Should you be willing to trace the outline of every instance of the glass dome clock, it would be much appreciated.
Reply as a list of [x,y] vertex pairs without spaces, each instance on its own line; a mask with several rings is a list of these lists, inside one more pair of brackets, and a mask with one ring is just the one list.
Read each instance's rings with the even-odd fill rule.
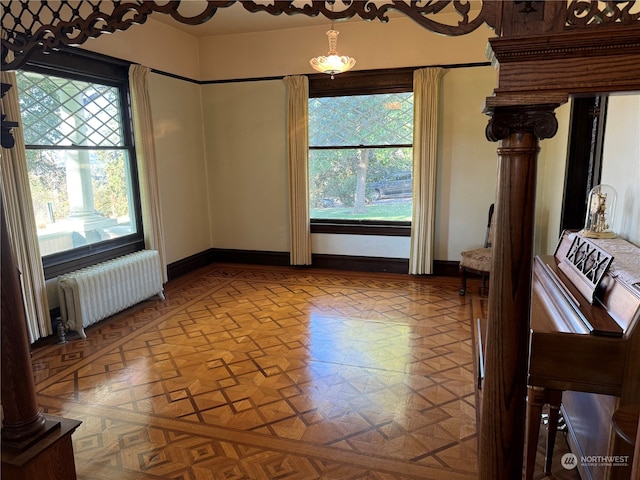
[[616,200],[617,195],[615,189],[609,185],[602,184],[594,187],[589,194],[585,219],[584,227],[580,234],[585,237],[592,238],[613,238],[617,236],[611,229],[614,219]]

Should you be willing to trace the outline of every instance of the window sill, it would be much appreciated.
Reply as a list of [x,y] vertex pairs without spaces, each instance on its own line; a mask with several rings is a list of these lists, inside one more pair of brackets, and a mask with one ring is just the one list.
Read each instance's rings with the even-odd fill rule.
[[411,222],[383,222],[336,220],[325,220],[313,219],[310,224],[310,233],[337,234],[365,235],[411,237]]
[[118,239],[88,245],[71,250],[43,257],[44,276],[46,281],[60,275],[81,269],[131,253],[144,249],[144,241],[141,234],[136,234]]

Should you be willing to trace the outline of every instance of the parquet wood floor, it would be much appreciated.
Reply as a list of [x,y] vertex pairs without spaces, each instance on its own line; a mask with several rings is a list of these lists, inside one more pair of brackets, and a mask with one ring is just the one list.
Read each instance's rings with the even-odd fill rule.
[[457,279],[424,278],[387,274],[365,274],[224,264],[207,267],[166,285],[166,301],[152,299],[88,328],[86,341],[76,336],[61,346],[51,339],[34,346],[32,357],[39,403],[43,412],[83,421],[73,437],[76,467],[80,480],[221,479],[342,479],[428,479],[467,480],[477,476],[476,393],[471,329],[473,292],[460,298]]

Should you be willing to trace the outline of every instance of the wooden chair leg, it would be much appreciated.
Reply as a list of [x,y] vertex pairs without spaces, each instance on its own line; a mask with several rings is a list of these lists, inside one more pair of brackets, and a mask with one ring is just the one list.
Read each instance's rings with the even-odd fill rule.
[[552,462],[558,423],[560,405],[562,398],[562,391],[558,390],[547,390],[547,403],[549,404],[548,429],[544,473],[548,476],[551,472]]
[[537,449],[542,410],[544,404],[545,394],[545,389],[540,387],[535,387],[529,386],[527,394],[526,417],[526,434],[525,457],[525,480],[531,480],[533,479]]
[[481,279],[481,286],[480,293],[483,297],[484,296],[488,295],[488,288],[487,284],[488,278],[488,274],[484,273],[483,272]]
[[464,267],[460,266],[459,268],[460,274],[461,283],[461,287],[459,291],[459,295],[462,296],[466,295],[467,286],[466,271]]

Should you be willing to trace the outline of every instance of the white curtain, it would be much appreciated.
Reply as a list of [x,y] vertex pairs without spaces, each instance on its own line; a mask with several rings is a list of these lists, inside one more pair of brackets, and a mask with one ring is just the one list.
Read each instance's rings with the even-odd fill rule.
[[312,260],[311,247],[308,184],[308,105],[309,93],[308,78],[304,76],[288,76],[283,78],[287,87],[288,97],[288,143],[289,177],[290,229],[290,265],[310,265]]
[[139,177],[145,248],[159,251],[162,268],[163,282],[167,282],[167,275],[165,251],[159,194],[154,137],[148,86],[149,67],[134,64],[129,67],[129,81],[130,87],[137,161]]
[[[17,266],[21,273],[21,284],[30,343],[53,333],[50,316],[43,269],[31,196],[22,128],[20,126],[11,130],[16,143],[12,149],[2,148],[0,176],[9,240]],[[2,113],[6,115],[7,120],[21,122],[16,77],[15,73],[3,71],[1,75],[1,82],[13,85],[2,99]]]
[[438,132],[439,100],[441,79],[445,72],[443,68],[423,68],[415,71],[413,80],[414,100],[414,135],[413,158],[413,210],[409,270],[409,274],[431,274],[433,270],[433,246],[434,240],[436,173]]

